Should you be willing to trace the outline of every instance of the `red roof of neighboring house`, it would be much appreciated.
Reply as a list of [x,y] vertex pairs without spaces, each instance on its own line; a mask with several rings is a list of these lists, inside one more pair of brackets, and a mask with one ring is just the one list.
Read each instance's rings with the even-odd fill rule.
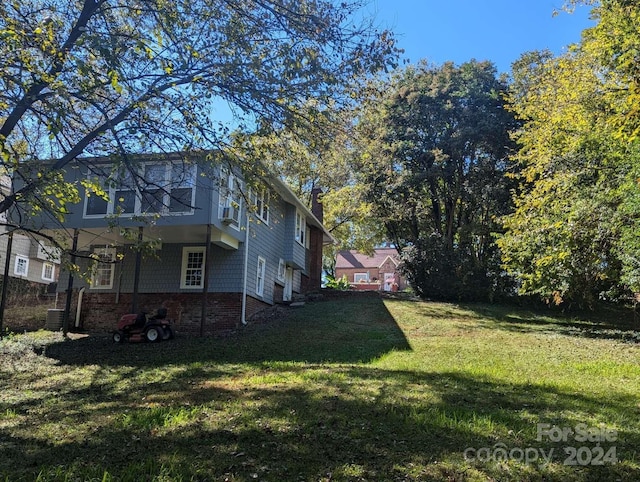
[[399,263],[399,257],[396,248],[377,248],[372,256],[365,255],[354,250],[345,251],[341,251],[337,253],[335,269],[360,268],[379,268],[389,256],[396,265]]

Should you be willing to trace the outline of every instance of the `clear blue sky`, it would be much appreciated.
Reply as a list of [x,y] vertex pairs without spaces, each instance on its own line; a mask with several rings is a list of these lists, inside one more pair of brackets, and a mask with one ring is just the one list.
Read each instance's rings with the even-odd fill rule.
[[[560,10],[564,0],[372,0],[366,11],[375,15],[377,25],[392,30],[397,34],[399,47],[405,50],[404,58],[415,64],[422,58],[438,65],[450,60],[459,64],[471,59],[492,61],[500,72],[509,72],[512,64],[522,53],[533,50],[549,49],[556,54],[562,53],[566,46],[579,41],[581,31],[593,25],[589,18],[589,8],[579,6],[572,15]],[[553,17],[554,9],[561,12]]]

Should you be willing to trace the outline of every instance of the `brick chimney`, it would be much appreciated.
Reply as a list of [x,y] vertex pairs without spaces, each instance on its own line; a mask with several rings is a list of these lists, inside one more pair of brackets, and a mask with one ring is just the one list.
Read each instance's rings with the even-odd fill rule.
[[[310,228],[309,249],[309,266],[308,277],[303,277],[302,284],[302,291],[306,293],[308,292],[317,291],[321,288],[322,266],[323,234],[322,230],[314,226]],[[323,221],[323,207],[321,201],[317,198],[324,192],[319,188],[312,189],[312,205],[311,210],[313,215],[322,223]]]
[[322,202],[318,198],[323,192],[321,188],[312,188],[312,205],[311,210],[315,217],[322,223],[323,221],[323,209]]

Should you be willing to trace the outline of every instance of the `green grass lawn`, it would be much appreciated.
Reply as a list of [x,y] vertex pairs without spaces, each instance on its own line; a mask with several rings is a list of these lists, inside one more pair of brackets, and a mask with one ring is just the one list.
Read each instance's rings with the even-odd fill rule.
[[0,343],[0,480],[197,481],[439,480],[454,481],[631,481],[640,480],[640,345],[632,313],[617,312],[567,319],[525,309],[479,304],[453,305],[363,295],[305,304],[281,320],[248,328],[243,334],[223,339],[179,337],[166,343],[113,345],[107,336],[75,337],[69,340],[42,332],[11,336]]

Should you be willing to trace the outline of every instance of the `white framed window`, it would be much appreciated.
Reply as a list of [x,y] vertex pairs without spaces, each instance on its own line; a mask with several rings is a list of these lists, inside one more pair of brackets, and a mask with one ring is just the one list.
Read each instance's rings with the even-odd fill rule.
[[167,169],[168,165],[162,164],[145,164],[143,167],[143,176],[145,183],[141,193],[141,205],[140,210],[142,213],[157,214],[161,213],[166,205],[165,199],[165,195],[168,189]]
[[172,163],[170,170],[170,179],[172,182],[168,207],[169,213],[192,213],[195,201],[196,165],[186,166],[182,164]]
[[115,271],[116,249],[113,247],[99,247],[94,249],[93,254],[95,261],[92,271],[91,286],[92,289],[113,289],[113,284]]
[[88,194],[85,199],[84,217],[99,217],[116,214],[122,216],[130,216],[148,214],[193,214],[193,207],[195,199],[196,166],[178,162],[170,163],[166,162],[160,163],[144,163],[138,172],[140,179],[134,179],[134,175],[129,171],[114,173],[109,176],[97,176],[90,173],[89,178],[103,187],[106,193],[106,199],[95,193]]
[[29,258],[21,255],[16,255],[15,259],[14,270],[14,274],[17,276],[27,276],[28,274],[29,262]]
[[286,272],[286,265],[285,261],[281,258],[279,260],[277,275],[277,280],[281,282],[285,282]]
[[257,189],[252,190],[252,201],[255,211],[256,217],[263,222],[268,225],[269,223],[269,207],[270,195],[268,190],[264,188],[255,190]]
[[136,197],[135,182],[131,172],[127,170],[119,175],[114,186],[110,189],[113,191],[113,213],[120,215],[133,215],[136,211]]
[[300,211],[296,211],[295,226],[295,240],[302,245],[305,246],[306,232],[306,222],[305,218]]
[[354,283],[366,283],[369,281],[369,277],[368,273],[354,273]]
[[48,281],[54,281],[55,271],[55,267],[52,263],[48,263],[44,262],[42,268],[42,274],[41,276],[43,280]]
[[183,247],[182,263],[180,287],[182,289],[194,289],[203,288],[204,284],[205,250],[205,246],[199,246],[195,247]]
[[264,292],[265,277],[266,267],[266,260],[262,257],[258,257],[256,279],[256,287],[255,291],[257,296],[263,296]]
[[84,213],[85,217],[101,217],[109,214],[110,201],[102,197],[98,194],[94,193],[87,193],[85,200],[85,208]]
[[242,206],[242,181],[228,169],[225,168],[221,170],[220,179],[219,204],[219,217],[223,223],[239,229],[240,218],[240,214]]

